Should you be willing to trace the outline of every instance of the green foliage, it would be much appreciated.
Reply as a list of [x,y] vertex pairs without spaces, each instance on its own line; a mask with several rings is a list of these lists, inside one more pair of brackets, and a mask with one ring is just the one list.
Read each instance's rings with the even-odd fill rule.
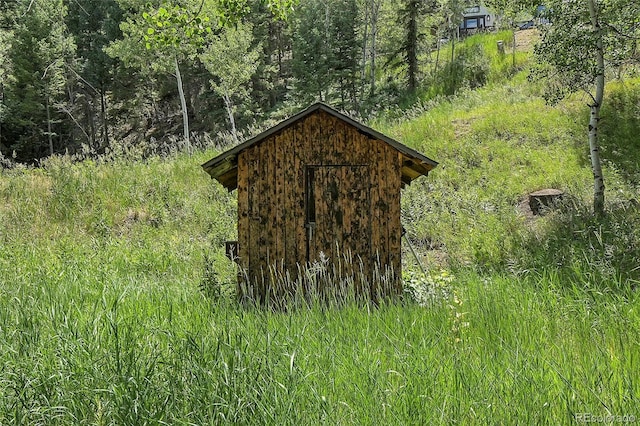
[[111,43],[107,50],[110,56],[119,58],[128,66],[142,69],[150,67],[157,72],[169,72],[173,69],[175,60],[193,60],[198,51],[202,49],[208,36],[213,32],[212,27],[217,28],[218,22],[212,19],[216,11],[203,6],[211,6],[209,2],[192,1],[181,4],[170,4],[154,6],[150,4],[140,2],[130,5],[125,20],[119,24],[125,38]]
[[230,260],[217,247],[213,247],[211,254],[205,254],[203,260],[204,267],[203,274],[200,284],[200,289],[206,297],[215,302],[220,303],[232,303],[236,301],[237,294],[237,274],[233,273],[235,268]]
[[487,82],[489,70],[489,63],[488,59],[485,55],[482,45],[472,45],[468,47],[459,48],[454,61],[450,61],[443,69],[443,74],[446,76],[444,86],[444,93],[450,95],[456,93],[463,85],[467,85],[471,89],[483,86]]
[[[581,99],[570,98],[556,106],[547,105],[521,74],[510,84],[489,86],[422,103],[406,113],[411,119],[380,119],[373,127],[440,161],[438,168],[402,191],[403,222],[420,255],[432,260],[425,275],[406,264],[404,279],[410,300],[376,307],[348,304],[328,309],[317,304],[282,314],[228,303],[237,272],[222,252],[222,242],[235,239],[236,200],[197,166],[220,151],[140,157],[138,150],[116,149],[99,159],[74,162],[68,157],[52,157],[37,168],[18,167],[0,172],[0,424],[27,423],[316,424],[320,423],[481,424],[560,424],[576,422],[576,413],[616,414],[640,417],[637,360],[640,355],[640,301],[637,290],[640,231],[634,163],[637,107],[638,83],[630,80],[608,86],[613,99],[603,121],[605,166],[610,174],[609,215],[599,220],[588,214],[584,201],[590,172],[578,140]],[[524,194],[550,185],[567,191],[567,205],[541,218],[524,217],[517,208]]]
[[74,1],[69,2],[66,20],[67,26],[76,46],[76,52],[79,69],[78,71],[84,80],[90,84],[94,90],[106,91],[113,78],[113,69],[118,65],[116,61],[109,57],[104,50],[109,43],[122,36],[119,26],[122,16],[122,11],[115,0],[85,0],[81,3]]
[[234,28],[226,29],[212,40],[200,58],[207,69],[216,79],[212,83],[213,89],[222,96],[239,95],[241,99],[248,95],[247,84],[250,80],[257,67],[260,46],[252,46],[251,26],[238,26]]
[[640,82],[636,80],[615,81],[608,85],[608,98],[602,112],[602,119],[604,124],[601,134],[601,148],[605,157],[605,161],[611,169],[620,174],[620,176],[630,188],[623,186],[615,188],[629,198],[637,198],[636,192],[640,178],[640,170],[638,166],[638,158],[640,158],[640,142],[638,138],[640,131]]
[[421,271],[417,271],[413,269],[403,271],[403,283],[405,291],[414,302],[421,306],[430,307],[437,303],[447,302],[453,294],[453,287],[452,283],[455,281],[455,277],[445,270],[425,274]]
[[535,50],[536,58],[539,64],[536,68],[534,76],[548,78],[545,94],[550,101],[556,101],[575,91],[585,91],[589,93],[593,91],[597,69],[595,52],[599,35],[602,37],[606,68],[617,68],[625,58],[630,59],[629,52],[635,48],[634,40],[638,31],[636,20],[638,7],[636,2],[595,0],[595,5],[600,24],[599,33],[595,33],[590,20],[587,3],[578,1],[556,1],[545,4],[548,8],[546,16],[554,25],[542,26],[542,38]]
[[[191,128],[182,131],[194,138],[225,133],[230,110],[236,115],[238,135],[258,128],[319,98],[345,111],[357,111],[363,118],[386,109],[409,109],[413,104],[499,81],[522,70],[529,59],[527,53],[518,51],[514,56],[496,54],[496,36],[511,50],[512,33],[485,34],[442,46],[434,40],[454,39],[465,3],[458,1],[353,0],[303,1],[299,5],[293,0],[177,0],[86,0],[24,1],[0,2],[0,67],[2,100],[0,104],[0,149],[6,159],[16,151],[17,161],[34,162],[47,155],[49,135],[56,152],[103,154],[114,141],[138,144],[174,142],[178,132],[177,113],[182,111],[183,123],[192,122]],[[252,36],[245,63],[255,69],[248,81],[244,75],[241,93],[228,103],[208,87],[210,79],[219,84],[219,77],[197,59],[213,38],[243,28],[251,28]],[[639,29],[632,17],[638,16],[638,5],[627,0],[607,0],[602,9],[611,24],[606,27],[607,58],[618,76],[631,74],[638,58],[633,46]],[[511,20],[517,11],[532,13],[530,1],[497,1],[493,3]],[[175,73],[179,89],[171,79]],[[47,102],[51,113],[46,119]]]
[[333,0],[329,2],[321,2],[317,0],[308,0],[300,4],[295,16],[295,29],[292,48],[292,74],[295,80],[298,94],[303,103],[319,100],[335,104],[344,109],[357,109],[358,69],[358,57],[362,41],[357,33],[358,13],[356,0]]
[[605,218],[597,219],[592,215],[588,205],[575,199],[564,203],[561,210],[545,217],[521,235],[522,240],[515,245],[512,256],[509,261],[509,267],[514,273],[537,276],[542,273],[555,273],[566,285],[597,291],[610,291],[617,292],[631,287],[635,288],[640,281],[640,272],[637,267],[637,260],[640,255],[640,219],[637,202],[626,200],[620,200],[610,208]]
[[[242,19],[247,18],[250,13],[255,12],[255,10],[252,10],[249,0],[220,0],[218,7],[218,12],[223,26],[230,27],[239,23]],[[279,20],[287,20],[294,10],[299,0],[260,0],[256,3],[258,7],[265,7],[270,12],[271,16]]]
[[146,48],[150,50],[161,50],[166,47],[178,48],[183,45],[190,44],[198,47],[204,44],[206,35],[212,33],[209,16],[201,15],[202,10],[193,11],[181,5],[168,5],[168,7],[160,7],[156,10],[146,11],[142,13],[142,17],[147,26],[143,33]]
[[[49,151],[48,136],[57,137],[69,134],[69,125],[60,123],[60,117],[66,109],[65,86],[67,79],[67,69],[76,48],[68,34],[64,20],[66,16],[66,8],[61,0],[46,2],[36,2],[30,7],[26,4],[18,4],[9,16],[11,32],[3,32],[3,37],[8,39],[3,67],[11,70],[10,78],[3,77],[3,91],[2,144],[6,144],[8,152],[16,152],[20,160],[33,161]],[[53,125],[51,131],[47,128],[49,124]]]
[[237,105],[249,101],[249,88],[248,84],[258,67],[260,54],[259,53],[261,46],[252,46],[253,40],[250,25],[238,25],[234,28],[224,28],[220,34],[213,37],[203,53],[198,57],[204,66],[214,78],[210,82],[213,89],[224,100],[230,119],[234,138],[236,134],[234,115]]
[[[490,83],[498,83],[503,82],[522,69],[528,61],[527,55],[521,52],[516,52],[515,58],[510,54],[502,54],[498,52],[498,42],[502,43],[507,48],[513,49],[513,31],[501,31],[496,33],[475,35],[466,38],[459,43],[454,44],[450,42],[442,47],[439,54],[439,69],[433,69],[429,81],[428,96],[441,95],[453,95],[465,88],[478,88]],[[434,55],[432,52],[430,60],[435,63]],[[453,49],[453,60],[451,60],[451,49]]]

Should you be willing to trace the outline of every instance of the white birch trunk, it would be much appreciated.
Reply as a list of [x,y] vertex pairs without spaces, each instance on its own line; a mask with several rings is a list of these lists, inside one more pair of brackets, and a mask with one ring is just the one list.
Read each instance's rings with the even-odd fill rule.
[[50,112],[49,96],[47,94],[46,99],[46,104],[47,126],[48,140],[50,156],[54,156],[54,149],[52,135],[51,117]]
[[174,57],[174,63],[175,67],[178,90],[180,99],[183,119],[183,128],[184,138],[188,152],[191,153],[191,146],[189,136],[189,127],[188,114],[185,96],[184,93],[182,79],[177,58],[178,57]]
[[588,0],[591,22],[593,31],[596,38],[596,48],[594,53],[596,57],[597,70],[596,77],[596,90],[593,102],[590,106],[590,117],[588,131],[588,135],[591,161],[594,180],[594,214],[599,215],[604,215],[604,201],[605,197],[604,192],[605,188],[600,159],[598,139],[598,128],[600,117],[600,110],[602,106],[604,95],[605,76],[604,75],[604,52],[601,28],[596,9],[595,0]]
[[238,142],[238,138],[233,111],[233,107],[229,94],[225,93],[223,97],[229,120],[231,127],[232,136],[233,136],[235,142]]

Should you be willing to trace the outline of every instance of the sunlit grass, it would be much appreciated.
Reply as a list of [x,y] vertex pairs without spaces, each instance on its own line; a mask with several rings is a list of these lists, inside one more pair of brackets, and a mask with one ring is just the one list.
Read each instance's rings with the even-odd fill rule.
[[[428,259],[426,278],[407,253],[403,261],[408,293],[404,302],[377,306],[353,303],[331,308],[319,303],[283,312],[239,306],[232,297],[237,272],[223,254],[223,241],[235,239],[236,196],[210,180],[198,165],[216,155],[217,150],[142,159],[133,156],[75,163],[67,158],[52,158],[41,167],[0,170],[0,424],[572,424],[579,413],[640,417],[638,363],[640,352],[639,274],[640,226],[637,197],[637,83],[612,83],[610,109],[604,111],[603,133],[608,216],[596,220],[588,211],[591,186],[580,97],[553,107],[544,104],[522,71],[510,83],[459,92],[454,98],[421,102],[401,118],[378,118],[373,127],[440,162],[437,168],[402,191],[403,223],[421,258]],[[568,194],[562,209],[541,218],[527,218],[517,209],[523,196],[542,187],[558,187]],[[200,288],[208,280],[226,289],[214,299]]]
[[0,416],[1,423],[124,423],[157,422],[206,424],[224,422],[297,424],[338,423],[391,423],[434,424],[503,422],[570,423],[577,412],[638,414],[637,368],[640,328],[637,296],[593,293],[566,288],[551,275],[533,283],[498,277],[486,280],[472,274],[454,277],[452,297],[424,308],[413,303],[386,305],[370,310],[353,305],[327,311],[319,307],[278,314],[207,301],[189,282],[172,282],[159,277],[119,274],[100,260],[55,263],[52,267],[31,257],[25,278],[13,277],[0,295],[0,345],[2,362]]

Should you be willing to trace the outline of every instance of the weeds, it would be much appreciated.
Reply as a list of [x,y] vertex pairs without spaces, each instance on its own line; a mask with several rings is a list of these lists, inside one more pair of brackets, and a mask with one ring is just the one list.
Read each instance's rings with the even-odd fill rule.
[[[359,265],[347,256],[341,265],[310,264],[287,275],[276,269],[264,273],[275,284],[275,298],[294,288],[300,308],[285,312],[227,303],[236,291],[237,270],[224,256],[222,242],[235,239],[236,199],[206,177],[197,166],[218,152],[217,147],[188,156],[177,151],[166,160],[150,152],[123,152],[103,160],[53,158],[34,169],[4,161],[0,176],[0,424],[455,424],[571,424],[583,413],[640,417],[638,365],[640,342],[639,276],[640,242],[633,143],[624,142],[637,134],[628,119],[637,115],[637,97],[619,86],[607,118],[626,121],[615,129],[603,122],[609,205],[605,220],[596,220],[587,209],[591,174],[575,141],[583,131],[576,124],[572,99],[554,108],[545,106],[519,73],[510,85],[494,88],[490,72],[485,89],[459,92],[456,98],[424,101],[408,121],[379,119],[376,128],[441,161],[429,178],[417,180],[403,192],[403,222],[420,255],[431,261],[426,275],[405,265],[403,303],[381,303],[374,309],[357,299],[356,283],[376,283],[363,292],[377,291],[378,283],[398,284],[386,270],[370,280],[344,273],[344,264]],[[541,218],[525,218],[516,208],[523,195],[543,187],[562,187],[569,203]],[[323,304],[327,288],[343,290],[347,299]]]

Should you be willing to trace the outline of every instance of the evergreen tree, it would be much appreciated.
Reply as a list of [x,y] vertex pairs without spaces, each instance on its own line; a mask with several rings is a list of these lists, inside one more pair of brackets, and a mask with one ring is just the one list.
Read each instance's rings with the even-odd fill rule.
[[[12,68],[9,53],[11,46],[13,35],[8,26],[6,26],[2,23],[0,23],[0,158],[4,154],[5,148],[3,141],[2,132],[5,119],[5,113],[6,109],[4,95],[5,87],[12,79]],[[4,15],[5,11],[0,11]]]
[[328,3],[320,0],[304,0],[300,4],[295,14],[292,51],[293,56],[292,67],[293,76],[295,80],[295,89],[299,98],[306,103],[313,100],[326,101],[331,82],[330,78],[329,59]]
[[[88,135],[90,144],[95,145],[97,137],[96,132],[100,130],[103,147],[109,145],[108,128],[107,94],[112,88],[115,69],[120,62],[116,59],[112,58],[106,54],[105,47],[122,36],[119,26],[122,16],[122,10],[115,0],[67,0],[68,4],[67,26],[74,39],[76,46],[76,58],[74,64],[74,70],[76,74],[77,86],[74,92],[74,104],[79,101],[82,105],[75,108],[84,118],[84,133]],[[99,123],[96,123],[96,118],[99,114]]]
[[361,41],[357,33],[358,23],[358,12],[355,0],[305,0],[297,11],[293,42],[293,58],[292,69],[296,83],[295,87],[298,95],[303,102],[314,100],[329,102],[337,101],[339,107],[346,109],[357,109],[358,63]]
[[69,126],[63,119],[68,110],[65,92],[68,68],[73,56],[75,47],[65,25],[66,8],[61,0],[51,0],[46,2],[21,2],[16,4],[9,23],[11,30],[11,44],[6,55],[12,65],[11,81],[4,82],[4,115],[2,129],[2,141],[9,151],[15,151],[19,160],[32,161],[65,148],[69,145],[65,139],[69,132]]
[[422,29],[424,20],[426,15],[437,10],[437,0],[406,0],[404,7],[401,11],[400,20],[404,25],[406,29],[404,46],[402,46],[404,55],[407,65],[407,87],[410,92],[414,92],[418,85],[419,64],[418,57],[421,52],[421,44],[426,35]]
[[253,44],[262,46],[261,54],[257,64],[257,69],[252,78],[252,98],[253,104],[264,110],[272,109],[286,98],[289,89],[288,84],[292,77],[291,65],[292,47],[292,27],[289,21],[275,18],[272,12],[264,5],[258,2],[252,9],[252,13],[245,18],[252,24]]
[[330,22],[331,52],[329,59],[329,64],[333,79],[337,83],[339,95],[340,96],[338,106],[343,109],[349,109],[358,110],[358,85],[359,77],[358,73],[359,57],[362,42],[358,35],[359,17],[356,0],[333,0],[334,15]]

